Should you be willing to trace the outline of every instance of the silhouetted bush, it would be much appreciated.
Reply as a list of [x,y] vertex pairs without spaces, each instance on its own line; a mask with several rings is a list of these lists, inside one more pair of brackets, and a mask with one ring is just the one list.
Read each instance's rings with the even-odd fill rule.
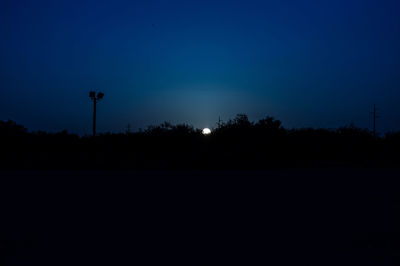
[[32,132],[12,121],[0,122],[1,161],[0,166],[4,168],[70,168],[85,169],[89,168],[104,169],[110,168],[127,169],[163,169],[167,168],[190,169],[232,169],[245,168],[258,169],[278,167],[323,166],[326,162],[330,165],[375,166],[398,166],[400,161],[400,133],[390,133],[383,137],[376,137],[368,130],[358,128],[353,125],[342,127],[335,130],[306,128],[285,130],[280,121],[268,116],[256,122],[251,122],[245,114],[239,114],[235,118],[220,124],[211,135],[204,136],[199,129],[187,124],[173,124],[166,122],[158,126],[150,126],[144,131],[122,134],[104,133],[95,138],[87,136],[82,137],[63,131],[58,133]]
[[15,137],[24,136],[28,133],[27,129],[20,125],[18,125],[13,121],[9,120],[5,122],[4,121],[0,121],[0,136],[3,137]]

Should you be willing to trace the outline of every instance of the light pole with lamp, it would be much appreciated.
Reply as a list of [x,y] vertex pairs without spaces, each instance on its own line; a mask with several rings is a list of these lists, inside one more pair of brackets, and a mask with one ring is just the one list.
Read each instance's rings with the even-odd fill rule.
[[94,104],[93,121],[93,137],[97,136],[96,135],[96,120],[97,102],[100,100],[104,97],[104,93],[100,92],[97,93],[97,96],[95,91],[90,91],[89,93],[89,97],[90,97]]

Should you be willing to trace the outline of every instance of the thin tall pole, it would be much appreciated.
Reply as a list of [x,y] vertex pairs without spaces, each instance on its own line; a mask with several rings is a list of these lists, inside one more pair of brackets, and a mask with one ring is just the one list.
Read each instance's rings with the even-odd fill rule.
[[93,137],[97,136],[96,135],[96,113],[97,103],[97,99],[95,99],[97,98],[93,99],[94,105],[93,120]]

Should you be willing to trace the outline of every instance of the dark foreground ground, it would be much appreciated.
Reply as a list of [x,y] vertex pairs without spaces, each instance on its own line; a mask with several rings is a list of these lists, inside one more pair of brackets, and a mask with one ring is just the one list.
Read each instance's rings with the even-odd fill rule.
[[122,172],[70,171],[37,171],[1,172],[1,190],[0,265],[222,265],[226,264],[265,265],[400,265],[400,170],[390,169],[326,169],[301,169],[266,171],[168,171]]

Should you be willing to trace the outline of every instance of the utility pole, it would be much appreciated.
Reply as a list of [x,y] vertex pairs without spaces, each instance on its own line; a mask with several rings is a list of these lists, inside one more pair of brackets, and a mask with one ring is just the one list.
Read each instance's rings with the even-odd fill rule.
[[97,105],[97,99],[95,98],[93,99],[94,105],[93,120],[93,137],[97,136],[96,135],[96,121]]
[[221,119],[219,115],[218,124],[218,128],[221,128]]
[[104,93],[100,92],[99,91],[96,96],[96,93],[97,92],[91,91],[89,93],[89,97],[90,97],[94,104],[93,119],[93,137],[97,136],[96,135],[96,120],[97,106],[97,102],[103,98],[104,97]]

